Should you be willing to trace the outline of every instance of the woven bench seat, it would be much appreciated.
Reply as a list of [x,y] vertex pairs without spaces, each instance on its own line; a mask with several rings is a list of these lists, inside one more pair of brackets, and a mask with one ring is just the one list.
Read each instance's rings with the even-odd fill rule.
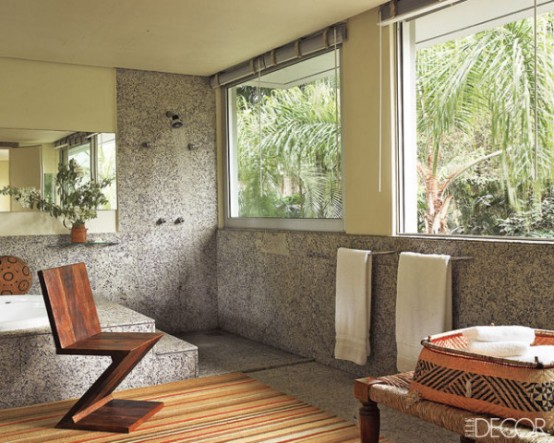
[[[379,412],[378,405],[383,405],[409,415],[414,416],[460,435],[460,441],[468,443],[475,441],[489,443],[554,443],[554,436],[542,432],[538,432],[519,426],[515,427],[510,424],[501,424],[501,419],[493,419],[489,416],[476,414],[449,406],[424,400],[420,400],[408,390],[414,372],[409,372],[390,376],[375,378],[365,378],[356,380],[355,387],[355,396],[362,404],[360,411],[360,426],[362,443],[378,443],[379,437]],[[476,419],[478,439],[473,440],[466,437],[468,419]]]

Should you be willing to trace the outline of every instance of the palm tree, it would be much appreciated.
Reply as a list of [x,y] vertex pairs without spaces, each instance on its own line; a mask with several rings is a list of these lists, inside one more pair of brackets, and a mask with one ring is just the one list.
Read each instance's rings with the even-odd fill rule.
[[337,125],[336,88],[330,80],[321,80],[300,87],[270,90],[258,96],[259,102],[253,102],[251,94],[239,95],[237,119],[239,175],[240,190],[239,201],[241,216],[268,216],[314,218],[340,218],[342,213],[342,170],[339,134]]
[[[496,157],[501,171],[501,178],[509,205],[518,211],[530,200],[540,207],[542,191],[553,176],[554,104],[554,61],[551,55],[554,49],[553,25],[554,14],[546,14],[539,17],[537,28],[539,39],[537,63],[537,79],[534,72],[535,60],[532,19],[525,19],[419,51],[417,60],[418,172],[426,191],[426,209],[423,216],[427,233],[446,233],[449,206],[454,196],[446,191],[453,181],[473,166]],[[464,134],[470,143],[464,147],[459,144],[454,155],[444,151],[445,140],[453,134]],[[538,139],[535,145],[535,123],[538,129]],[[536,121],[534,111],[536,106],[538,110]],[[538,93],[535,97],[535,81]],[[447,167],[442,164],[446,159]]]

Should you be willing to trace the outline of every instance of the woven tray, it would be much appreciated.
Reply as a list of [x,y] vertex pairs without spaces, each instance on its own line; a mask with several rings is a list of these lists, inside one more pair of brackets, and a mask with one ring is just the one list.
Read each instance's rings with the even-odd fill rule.
[[[489,414],[498,417],[520,420],[519,424],[542,428],[548,432],[554,432],[554,365],[546,366],[540,363],[525,363],[475,354],[467,351],[467,342],[461,331],[460,330],[432,336],[422,341],[423,348],[420,354],[413,381],[410,385],[410,391],[416,392],[422,398],[464,409],[472,412]],[[536,339],[533,345],[554,345],[554,331],[536,330]]]

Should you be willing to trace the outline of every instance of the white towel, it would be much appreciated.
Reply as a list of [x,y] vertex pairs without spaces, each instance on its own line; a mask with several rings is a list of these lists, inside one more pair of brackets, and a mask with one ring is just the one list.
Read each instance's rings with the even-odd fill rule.
[[367,251],[339,248],[337,255],[336,295],[335,327],[336,333],[335,358],[351,361],[360,365],[365,364],[370,351],[369,336],[369,329],[371,305],[371,266],[372,262],[371,251]]
[[473,341],[469,341],[468,346],[468,351],[473,353],[495,357],[509,357],[525,355],[531,348],[530,343],[514,341],[506,342],[495,342]]
[[535,357],[538,357],[539,362],[545,365],[550,365],[554,364],[554,346],[544,345],[539,346],[531,346],[526,354],[522,356],[509,357],[508,359],[513,360],[520,362],[535,363]]
[[476,326],[463,330],[463,334],[468,340],[472,340],[486,342],[523,342],[531,345],[535,339],[535,333],[532,328],[521,326]]
[[402,372],[414,370],[421,350],[421,339],[427,336],[450,330],[452,326],[452,285],[450,261],[450,256],[444,255],[428,255],[412,253],[400,253],[397,281],[396,322],[397,368]]

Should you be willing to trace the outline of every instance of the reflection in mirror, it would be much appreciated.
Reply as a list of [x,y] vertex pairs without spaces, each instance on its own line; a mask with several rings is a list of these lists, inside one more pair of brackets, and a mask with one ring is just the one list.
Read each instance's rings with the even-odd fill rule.
[[[61,131],[11,129],[0,129],[0,189],[9,186],[20,188],[40,188],[43,198],[56,201],[56,176],[60,162],[66,163],[73,158],[81,168],[87,180],[99,180],[116,177],[116,144],[115,133],[101,133]],[[0,212],[17,212],[30,210],[22,207],[15,199],[8,196],[0,196]],[[111,185],[103,190],[109,202],[100,210],[113,210],[117,209],[116,180],[113,180]]]
[[[4,187],[9,185],[9,148],[0,148],[0,189]],[[0,196],[0,212],[6,212],[11,210],[10,197],[8,196]]]

